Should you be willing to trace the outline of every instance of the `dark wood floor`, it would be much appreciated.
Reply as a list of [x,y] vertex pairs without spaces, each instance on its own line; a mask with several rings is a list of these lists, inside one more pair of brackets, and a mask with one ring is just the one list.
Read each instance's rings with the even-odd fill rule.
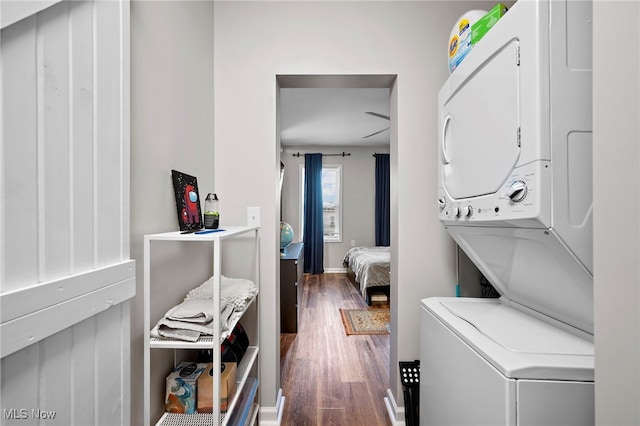
[[325,426],[340,425],[376,425],[385,426],[390,425],[383,399],[386,395],[389,379],[389,335],[366,335],[346,336],[338,308],[367,308],[366,304],[358,292],[347,279],[346,274],[320,274],[316,275],[305,275],[301,320],[297,334],[281,334],[281,382],[285,403],[282,421],[282,426],[320,425]]

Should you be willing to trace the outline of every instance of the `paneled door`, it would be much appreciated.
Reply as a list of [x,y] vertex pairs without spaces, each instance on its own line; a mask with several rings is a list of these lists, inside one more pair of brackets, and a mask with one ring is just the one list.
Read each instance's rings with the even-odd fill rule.
[[0,251],[1,425],[42,423],[68,425],[107,425],[130,424],[130,313],[128,300],[135,295],[135,264],[129,253],[129,13],[128,0],[34,1],[4,1],[0,2],[1,85],[0,200]]

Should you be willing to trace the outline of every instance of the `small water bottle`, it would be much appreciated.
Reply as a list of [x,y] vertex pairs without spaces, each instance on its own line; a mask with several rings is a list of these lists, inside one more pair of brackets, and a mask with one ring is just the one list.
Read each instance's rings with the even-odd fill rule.
[[217,229],[219,225],[218,196],[214,193],[209,193],[205,200],[204,223],[206,229]]

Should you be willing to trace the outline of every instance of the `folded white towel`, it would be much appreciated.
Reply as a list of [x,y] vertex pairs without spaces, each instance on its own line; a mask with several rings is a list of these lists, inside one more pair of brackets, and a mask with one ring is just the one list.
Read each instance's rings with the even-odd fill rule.
[[247,304],[257,293],[257,288],[253,282],[249,280],[224,277],[221,284],[221,301],[234,306],[236,311],[244,310]]
[[200,299],[187,299],[180,304],[174,307],[165,314],[165,318],[172,320],[199,323],[209,323],[213,318],[213,307],[210,300]]
[[[213,335],[213,321],[202,323],[197,323],[179,320],[175,320],[163,317],[151,331],[151,337],[159,337],[170,338],[195,342],[199,339],[202,334],[207,335]],[[232,305],[225,305],[222,310],[220,317],[221,330],[223,333],[229,330],[229,320],[234,310]],[[210,301],[204,301],[211,304]]]
[[197,342],[201,334],[200,332],[192,330],[180,329],[175,329],[157,324],[150,332],[151,337],[158,338],[166,338],[189,341],[190,342]]
[[225,305],[221,311],[220,317],[221,331],[222,332],[228,331],[229,329],[229,321],[234,311],[233,306],[229,305]]
[[[221,285],[220,292],[221,302],[235,306],[236,311],[243,310],[248,302],[257,294],[257,286],[251,281],[246,279],[236,278],[230,278],[225,276],[221,276]],[[187,294],[186,299],[213,299],[213,276],[201,285],[193,289]]]
[[212,321],[206,324],[199,324],[170,320],[166,318],[162,318],[150,333],[154,337],[160,337],[173,338],[192,342],[196,342],[200,337],[201,334],[209,335],[213,335],[213,326]]
[[[151,331],[152,337],[161,337],[179,339],[194,342],[198,340],[202,334],[207,335],[213,335],[213,307],[211,301],[213,297],[213,276],[205,282],[188,293],[182,303],[170,309]],[[220,317],[221,332],[223,333],[229,330],[230,319],[234,312],[242,312],[248,303],[257,293],[257,286],[251,281],[246,279],[232,278],[221,276],[220,301],[221,312]]]

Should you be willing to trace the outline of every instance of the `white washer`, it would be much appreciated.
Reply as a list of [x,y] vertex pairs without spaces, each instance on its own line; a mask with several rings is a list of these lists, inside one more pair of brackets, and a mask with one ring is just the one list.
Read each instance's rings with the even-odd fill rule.
[[456,242],[503,296],[499,299],[430,298],[422,301],[420,425],[586,425],[594,423],[593,278],[592,232],[591,1],[519,0],[491,29],[451,75],[439,93],[439,217]]
[[423,300],[421,322],[422,339],[421,350],[420,425],[567,425],[584,426],[594,423],[593,399],[593,346],[589,341],[514,308],[497,299],[489,300],[466,298],[432,298]]

